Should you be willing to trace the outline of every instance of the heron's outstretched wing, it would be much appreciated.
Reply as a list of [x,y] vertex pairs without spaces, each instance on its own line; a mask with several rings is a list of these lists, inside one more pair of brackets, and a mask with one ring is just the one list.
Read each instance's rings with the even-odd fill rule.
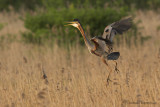
[[130,17],[131,18],[123,19],[121,20],[113,23],[107,26],[104,30],[104,32],[102,36],[100,37],[94,37],[90,40],[95,41],[93,42],[99,44],[99,48],[100,48],[105,51],[109,53],[111,53],[113,51],[112,48],[113,44],[112,42],[113,38],[117,33],[121,34],[129,29],[132,25],[132,18]]
[[113,23],[107,26],[104,30],[104,32],[102,36],[102,39],[109,40],[111,43],[113,39],[113,38],[117,33],[121,34],[129,29],[132,25],[132,18],[130,17],[131,18],[123,19],[121,20]]

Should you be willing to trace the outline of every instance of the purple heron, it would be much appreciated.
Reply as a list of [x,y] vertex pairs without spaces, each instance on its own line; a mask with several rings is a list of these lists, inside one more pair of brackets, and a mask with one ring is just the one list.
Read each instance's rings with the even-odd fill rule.
[[107,82],[108,84],[110,80],[111,81],[109,78],[110,76],[110,72],[111,74],[112,70],[109,65],[108,66],[107,60],[113,60],[115,62],[116,62],[115,71],[118,72],[119,70],[117,68],[117,63],[115,60],[117,60],[119,58],[120,54],[119,52],[112,52],[113,50],[113,41],[112,43],[113,37],[117,34],[121,34],[129,29],[132,25],[132,18],[125,18],[127,19],[123,19],[119,21],[115,22],[111,24],[106,27],[105,28],[102,36],[100,37],[96,36],[92,38],[89,40],[86,35],[82,26],[79,20],[77,19],[72,20],[74,21],[68,22],[68,25],[71,25],[77,28],[78,28],[78,29],[81,33],[83,37],[85,43],[88,48],[89,52],[96,55],[97,56],[101,57],[102,60],[104,64],[108,67],[109,71],[110,71],[108,76],[107,78]]

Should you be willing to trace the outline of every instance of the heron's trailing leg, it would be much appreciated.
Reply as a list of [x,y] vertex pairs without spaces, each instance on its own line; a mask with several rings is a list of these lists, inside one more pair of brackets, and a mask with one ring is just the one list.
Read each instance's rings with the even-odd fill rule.
[[108,76],[107,79],[107,85],[109,85],[109,81],[112,82],[112,80],[110,78],[111,71],[110,71]]
[[106,66],[107,66],[109,70],[109,74],[107,78],[107,85],[109,85],[109,81],[113,82],[112,81],[110,78],[110,75],[112,71],[112,70],[108,64],[107,64],[106,60],[102,57],[102,60]]
[[116,73],[120,72],[118,68],[117,67],[117,63],[118,62],[114,61],[116,63],[115,68],[115,72],[118,72]]

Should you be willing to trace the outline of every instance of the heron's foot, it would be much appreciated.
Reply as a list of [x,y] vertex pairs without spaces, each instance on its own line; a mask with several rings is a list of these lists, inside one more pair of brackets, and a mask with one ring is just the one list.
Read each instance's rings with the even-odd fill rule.
[[115,71],[116,73],[120,72],[118,68],[117,67],[117,61],[115,67]]
[[107,79],[107,85],[109,85],[109,82],[113,82],[112,81],[110,78],[110,76],[108,76]]
[[117,67],[116,65],[115,68],[115,72],[118,73],[120,72],[118,68]]

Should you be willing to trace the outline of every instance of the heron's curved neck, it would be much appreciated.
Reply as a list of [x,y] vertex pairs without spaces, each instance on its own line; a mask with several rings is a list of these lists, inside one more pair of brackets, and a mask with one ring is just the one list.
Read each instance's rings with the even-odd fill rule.
[[94,46],[90,41],[85,34],[84,30],[83,29],[81,25],[79,28],[79,29],[84,39],[86,46],[90,49],[92,49]]

